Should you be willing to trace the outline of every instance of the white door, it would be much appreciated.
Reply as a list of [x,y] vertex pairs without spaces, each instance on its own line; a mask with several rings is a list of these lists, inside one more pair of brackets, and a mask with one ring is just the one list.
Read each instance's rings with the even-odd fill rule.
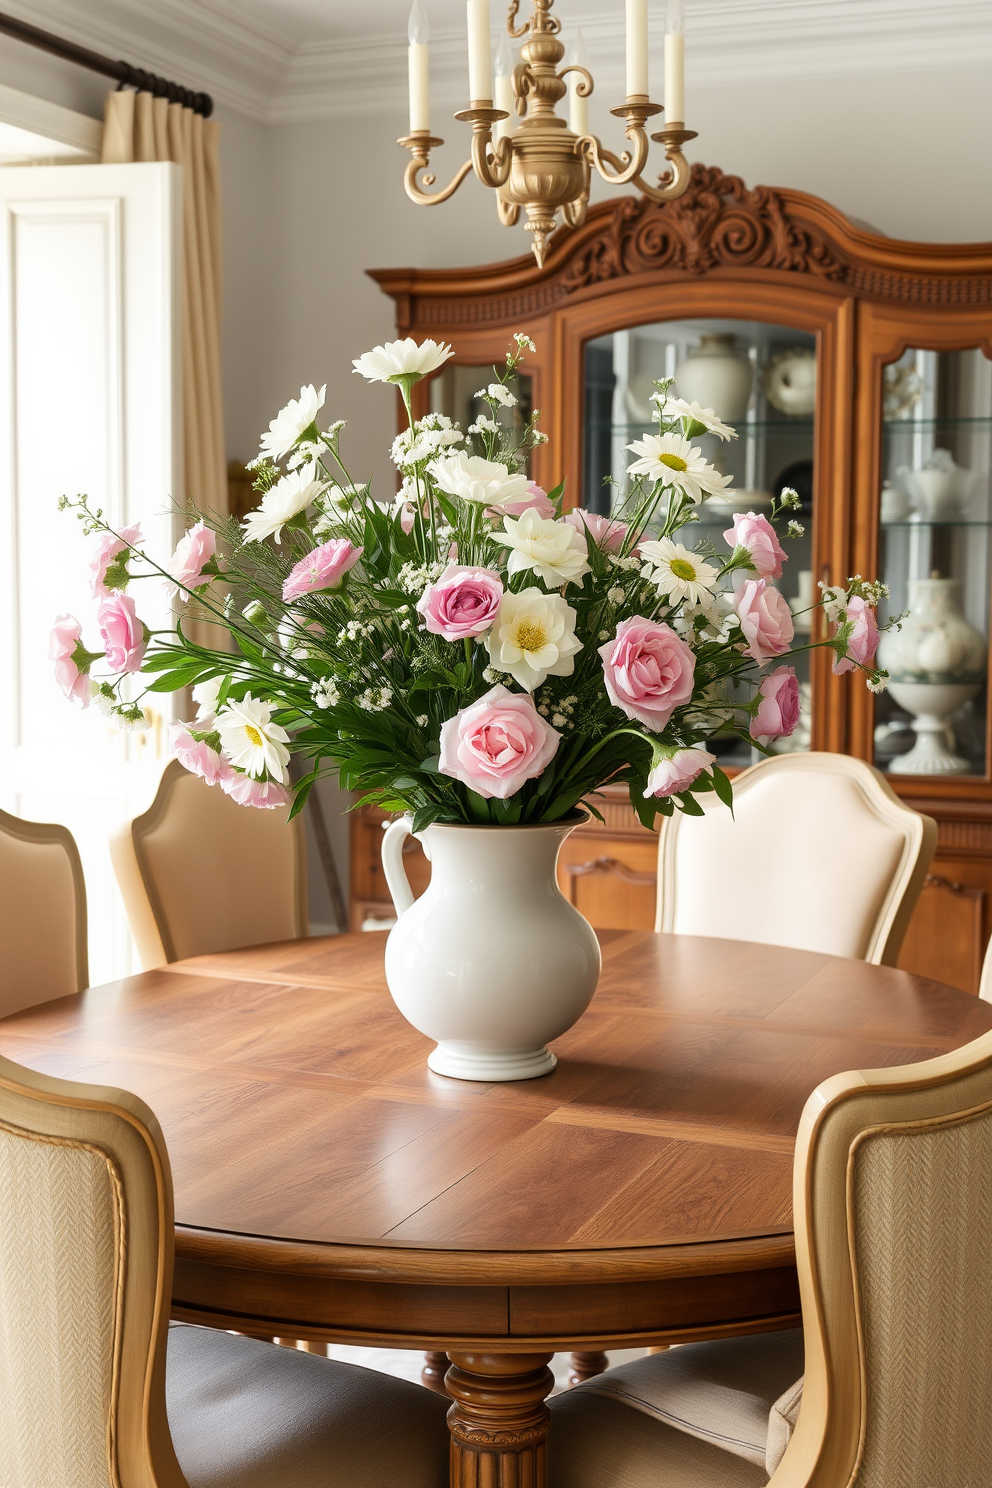
[[[55,615],[67,611],[83,622],[83,645],[100,649],[87,566],[93,539],[85,539],[74,514],[58,511],[59,496],[86,493],[115,527],[141,521],[148,548],[160,562],[171,554],[180,527],[181,487],[181,172],[171,164],[0,168],[0,606],[0,803],[19,816],[67,824],[79,844],[87,881],[91,983],[96,984],[131,970],[131,943],[109,860],[107,840],[111,826],[145,805],[160,771],[169,698],[153,697],[154,725],[148,733],[119,733],[94,709],[68,703],[54,682],[47,641]],[[132,587],[139,614],[153,629],[170,623],[160,583],[149,581]]]

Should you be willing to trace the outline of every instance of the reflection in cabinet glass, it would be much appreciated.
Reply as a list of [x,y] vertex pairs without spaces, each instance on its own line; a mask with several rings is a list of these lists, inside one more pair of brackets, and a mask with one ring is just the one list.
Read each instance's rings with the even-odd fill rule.
[[901,627],[883,637],[878,659],[891,675],[890,687],[876,708],[875,761],[894,775],[986,775],[987,649],[990,596],[990,452],[992,448],[992,363],[978,349],[938,352],[911,348],[883,370],[882,488],[880,501],[882,574],[892,593],[882,617],[905,614]]
[[[468,431],[480,416],[490,417],[490,406],[478,396],[493,381],[493,364],[475,365],[449,362],[430,382],[430,412],[446,415],[463,431]],[[529,422],[532,410],[532,379],[526,375],[517,375],[506,385],[517,401],[513,407],[501,407],[498,412],[499,424],[518,441],[523,435]]]
[[[590,340],[585,349],[585,405],[583,489],[588,507],[606,514],[625,497],[627,468],[634,458],[628,445],[656,429],[650,400],[656,379],[675,378],[675,394],[712,411],[738,431],[738,440],[727,443],[708,433],[693,439],[710,463],[733,480],[726,497],[709,497],[699,509],[699,529],[683,534],[683,540],[726,558],[729,546],[724,536],[735,512],[767,512],[786,486],[798,491],[803,506],[795,514],[805,528],[803,537],[789,541],[789,561],[778,584],[794,611],[797,643],[808,638],[814,589],[812,563],[816,365],[815,337],[787,326],[725,318],[699,318],[642,325]],[[796,658],[802,698],[802,716],[795,734],[772,745],[783,752],[809,749],[812,719],[808,655]],[[747,765],[761,756],[736,738],[708,743],[724,765]]]

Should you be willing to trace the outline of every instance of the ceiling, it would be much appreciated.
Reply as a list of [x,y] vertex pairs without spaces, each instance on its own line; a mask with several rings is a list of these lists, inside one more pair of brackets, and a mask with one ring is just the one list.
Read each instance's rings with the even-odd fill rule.
[[[402,109],[406,88],[406,23],[410,0],[153,0],[4,0],[6,12],[215,95],[222,104],[266,122],[281,123]],[[991,0],[686,0],[688,85],[966,65],[992,62]],[[565,35],[581,24],[601,89],[616,92],[622,83],[624,0],[556,0]],[[424,0],[431,26],[431,86],[438,105],[465,103],[464,0]],[[663,0],[650,0],[660,53]],[[493,0],[494,24],[502,7]]]

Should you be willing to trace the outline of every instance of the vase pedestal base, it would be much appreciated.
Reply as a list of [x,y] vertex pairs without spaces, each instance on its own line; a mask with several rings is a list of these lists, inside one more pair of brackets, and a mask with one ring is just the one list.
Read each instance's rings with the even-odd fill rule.
[[546,1047],[528,1050],[507,1050],[503,1051],[481,1048],[470,1041],[446,1041],[438,1044],[428,1058],[428,1066],[434,1072],[450,1078],[487,1083],[525,1080],[541,1077],[551,1072],[557,1065],[556,1056]]

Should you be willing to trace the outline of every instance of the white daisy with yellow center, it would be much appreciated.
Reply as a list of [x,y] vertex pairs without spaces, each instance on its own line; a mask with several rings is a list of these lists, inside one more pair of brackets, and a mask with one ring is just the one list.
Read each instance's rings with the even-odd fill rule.
[[240,701],[228,700],[224,708],[217,716],[214,726],[220,737],[222,750],[230,759],[232,764],[254,778],[267,774],[269,779],[282,783],[287,779],[286,769],[291,754],[285,746],[290,737],[283,728],[271,721],[272,704],[261,700],[254,700],[249,693]]
[[695,605],[705,604],[718,580],[718,570],[704,561],[694,552],[668,538],[642,542],[637,552],[644,562],[642,576],[655,584],[660,594],[667,596],[672,603],[687,601]]
[[699,449],[682,436],[674,434],[657,435],[650,434],[628,445],[627,449],[639,457],[628,468],[628,476],[642,475],[681,491],[694,503],[700,502],[705,494],[718,493],[730,485],[731,477],[722,475],[706,461]]
[[517,593],[505,592],[497,618],[485,641],[494,667],[510,674],[521,687],[533,692],[548,676],[568,676],[574,671],[574,655],[583,648],[575,635],[576,611],[558,594],[547,594],[533,587]]

